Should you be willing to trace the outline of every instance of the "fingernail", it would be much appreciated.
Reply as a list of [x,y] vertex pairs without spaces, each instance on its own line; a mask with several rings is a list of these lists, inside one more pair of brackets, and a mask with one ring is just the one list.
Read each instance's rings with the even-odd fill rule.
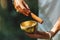
[[17,12],[19,11],[17,10],[16,10]]

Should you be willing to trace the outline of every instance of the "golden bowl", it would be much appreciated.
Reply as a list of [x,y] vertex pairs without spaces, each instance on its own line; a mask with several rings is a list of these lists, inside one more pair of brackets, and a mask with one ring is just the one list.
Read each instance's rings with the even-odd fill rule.
[[33,33],[37,24],[37,22],[35,21],[29,20],[31,21],[25,21],[20,24],[20,28],[26,32],[31,33]]

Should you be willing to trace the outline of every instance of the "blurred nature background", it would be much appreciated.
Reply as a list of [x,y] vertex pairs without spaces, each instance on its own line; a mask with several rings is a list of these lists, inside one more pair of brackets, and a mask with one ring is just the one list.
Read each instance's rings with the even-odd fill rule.
[[[13,4],[12,0],[0,0],[0,40],[37,40],[35,39],[29,38],[29,37],[25,35],[25,34],[20,28],[20,23],[26,20],[33,20],[31,17],[27,17],[19,13],[17,13],[13,6]],[[32,12],[36,13],[37,16],[38,14],[37,15],[38,11],[38,1],[36,0],[25,0],[26,2],[29,6]]]

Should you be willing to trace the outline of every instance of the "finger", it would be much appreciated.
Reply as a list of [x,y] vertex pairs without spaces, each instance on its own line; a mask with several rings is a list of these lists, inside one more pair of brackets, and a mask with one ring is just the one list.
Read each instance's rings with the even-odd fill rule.
[[16,11],[21,13],[27,16],[28,16],[28,13],[27,15],[24,9],[20,9],[22,8],[19,6],[14,7],[16,8]]
[[25,11],[24,8],[25,10],[25,8],[21,0],[20,1],[16,0],[14,2],[14,6],[17,12],[19,12],[27,16],[28,16]]
[[28,16],[31,12],[29,9],[27,12]]
[[23,5],[26,7],[26,11],[25,9],[27,15],[29,15],[30,11],[31,13],[29,6],[25,3],[27,2],[23,1]]
[[27,16],[29,15],[25,13],[27,12],[23,12],[24,15]]
[[[22,4],[20,4],[20,6],[24,13],[23,14],[25,14],[26,16],[28,16],[28,14],[31,13],[28,11],[29,9],[27,9],[26,5],[24,4],[25,3],[25,1],[23,1],[21,2]],[[24,3],[23,2],[24,2]]]
[[19,8],[21,8],[19,6],[15,6],[16,11],[19,12]]
[[25,1],[22,2],[24,6],[28,9],[30,9],[28,5],[27,5]]
[[19,6],[19,9],[18,9],[20,13],[24,14],[24,15],[28,16],[28,15],[24,9],[21,9]]
[[22,9],[26,9],[24,5],[23,6],[23,2],[23,1],[19,3],[21,4],[19,4]]
[[31,36],[34,34],[25,33],[26,35]]
[[31,10],[25,9],[24,10],[27,15],[29,15],[30,11]]
[[28,16],[28,14],[26,14],[26,12],[21,13],[24,14],[26,16]]
[[27,15],[29,15],[30,11],[30,9],[24,0],[23,2],[22,2],[24,6],[26,9],[25,10]]
[[15,1],[13,2],[15,2],[15,6],[19,6],[18,5],[23,9],[25,9],[25,8],[22,2],[24,1],[19,0],[21,1],[17,0]]
[[19,6],[16,7],[17,12],[20,12],[25,15],[28,16],[27,9],[23,9]]
[[31,34],[29,34],[27,33],[25,34],[31,38],[33,38],[37,35]]
[[13,2],[14,6],[14,8],[15,8],[17,12],[19,12],[18,7],[19,9],[19,6],[15,0],[14,0],[14,4]]

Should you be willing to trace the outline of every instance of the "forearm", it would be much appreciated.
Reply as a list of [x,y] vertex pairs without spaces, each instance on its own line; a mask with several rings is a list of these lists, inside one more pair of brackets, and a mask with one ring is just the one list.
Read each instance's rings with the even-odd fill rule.
[[60,21],[59,23],[60,18],[59,18],[54,26],[51,30],[51,33],[52,37],[59,31]]
[[60,18],[59,18],[53,27],[50,32],[49,32],[51,37],[53,37],[60,29]]

